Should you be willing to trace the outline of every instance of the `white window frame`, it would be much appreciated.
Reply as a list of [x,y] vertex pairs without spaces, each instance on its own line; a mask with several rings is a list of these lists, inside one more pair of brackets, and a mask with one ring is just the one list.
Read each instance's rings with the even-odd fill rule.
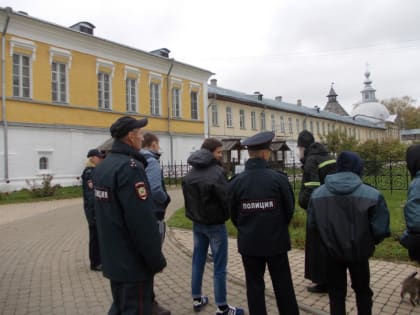
[[[13,71],[12,69],[13,91],[13,97],[28,98],[32,98],[32,67],[31,56],[19,53],[15,53],[12,55]],[[28,58],[28,79],[29,83],[28,86],[24,86],[23,80],[24,82],[23,66],[24,68],[23,62],[23,58]],[[14,83],[16,76],[18,79],[18,85],[16,86]],[[17,64],[14,63],[14,57],[17,56],[18,60]],[[28,95],[24,95],[24,90],[28,88]],[[19,67],[17,73],[15,73],[15,66]],[[15,93],[15,88],[17,87],[17,93]]]
[[[136,68],[125,65],[124,70],[124,78],[126,90],[126,111],[129,113],[139,113],[139,88],[138,88],[140,77],[140,71]],[[133,100],[133,95],[134,97],[134,103]]]
[[[51,96],[52,102],[57,103],[68,103],[68,68],[67,64],[62,62],[56,61],[52,61],[51,68],[51,90],[52,94]],[[64,79],[64,87],[62,90],[61,83],[62,85],[61,79],[65,78]],[[64,66],[64,73],[62,73],[61,69],[61,65]],[[54,92],[56,96],[56,99],[54,99]],[[64,93],[64,98],[61,97]],[[57,68],[54,70],[54,66]],[[54,81],[54,75],[56,79]]]
[[215,126],[219,126],[218,119],[218,108],[217,104],[213,104],[211,105],[212,119],[212,125]]
[[[64,90],[65,96],[63,101],[60,96],[56,101],[51,94],[51,98],[53,102],[62,103],[70,103],[69,96],[69,70],[71,69],[72,61],[72,55],[70,51],[66,50],[56,47],[50,47],[49,61],[51,68],[51,77],[53,77],[53,64],[56,63],[57,65],[64,64],[65,66],[65,74],[64,72],[65,86]],[[56,92],[57,96],[63,92],[60,87],[60,81],[57,82],[58,91]],[[53,92],[53,81],[52,83],[52,94]]]
[[[199,91],[193,90],[191,91],[190,91],[191,109],[191,119],[194,120],[198,120],[199,118]],[[193,95],[195,95],[195,99],[194,100]],[[195,115],[196,117],[193,116]]]
[[179,86],[176,86],[172,87],[172,117],[175,118],[181,118],[181,88],[177,87]]
[[296,129],[297,133],[300,133],[300,122],[299,118],[296,118]]
[[[13,89],[13,97],[33,98],[33,63],[36,58],[36,44],[32,41],[27,40],[15,37],[10,38],[10,49],[9,53],[12,58],[12,65],[13,63],[13,54],[18,55],[20,59],[19,66],[19,73],[17,74],[19,78],[18,95],[15,95],[14,90],[14,86],[12,83]],[[29,62],[28,61],[29,67],[29,73],[28,77],[29,81],[29,96],[23,96],[23,90],[22,57],[27,57]],[[12,78],[15,76],[14,69],[12,69]],[[15,53],[15,48],[18,50]],[[20,52],[23,50],[25,52]]]
[[[105,110],[112,110],[112,82],[114,75],[115,68],[113,63],[109,61],[101,59],[96,59],[96,70],[98,86],[98,108]],[[106,83],[105,79],[107,75],[108,79],[108,107],[106,101]]]
[[261,131],[265,131],[266,129],[266,117],[265,112],[261,112],[260,115],[260,123]]
[[281,133],[285,134],[285,125],[284,116],[280,116],[280,129]]
[[275,116],[276,115],[272,113],[271,116],[271,130],[274,134],[276,131]]
[[252,130],[256,130],[257,129],[256,118],[256,112],[254,111],[252,112],[251,113],[251,128]]
[[[150,110],[150,114],[153,116],[161,116],[162,108],[162,98],[161,94],[162,82],[162,75],[160,74],[151,72],[149,75],[149,84]],[[169,112],[168,115],[170,115]]]
[[293,125],[292,118],[290,117],[288,117],[288,121],[289,129],[288,127],[289,131],[289,134],[293,134]]
[[[46,149],[40,149],[36,150],[37,152],[37,159],[36,164],[37,174],[40,175],[53,174],[52,163],[53,152],[56,150],[48,148]],[[46,158],[47,160],[47,166],[49,166],[45,169],[41,169],[40,166],[40,162],[42,158]]]
[[240,125],[240,129],[245,129],[246,127],[245,122],[246,124],[245,115],[245,110],[241,109],[239,111]]
[[230,128],[234,127],[233,126],[233,124],[232,109],[230,106],[226,107],[226,126]]
[[[200,116],[200,110],[199,106],[200,102],[199,103],[201,92],[201,86],[199,83],[191,82],[190,81],[189,88],[189,93],[191,102],[190,103],[191,108],[191,113],[190,113],[192,121],[193,120],[198,120]],[[196,93],[197,100],[196,105],[196,114],[197,118],[194,118],[193,115],[193,108],[192,93]]]

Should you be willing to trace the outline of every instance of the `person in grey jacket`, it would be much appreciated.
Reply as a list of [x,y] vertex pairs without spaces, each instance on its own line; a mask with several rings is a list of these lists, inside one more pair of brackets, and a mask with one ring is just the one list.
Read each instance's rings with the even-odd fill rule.
[[[166,190],[165,184],[159,159],[161,154],[159,152],[160,148],[159,143],[159,139],[155,134],[149,133],[145,133],[143,136],[142,148],[139,153],[147,160],[147,166],[145,169],[151,191],[151,196],[153,203],[153,210],[155,214],[160,235],[161,235],[162,244],[165,238],[166,226],[164,219],[167,207],[171,200]],[[156,301],[154,291],[152,293],[153,302],[152,307],[153,315],[169,315],[172,313]]]
[[404,208],[404,214],[407,228],[401,239],[401,244],[408,249],[409,256],[411,259],[420,263],[420,144],[412,145],[406,150],[406,157],[407,167],[412,178],[407,194],[407,201]]
[[376,245],[390,234],[389,223],[389,212],[384,198],[381,193],[374,188],[363,183],[360,177],[363,169],[363,162],[357,154],[349,151],[344,151],[337,157],[337,173],[327,176],[324,184],[313,192],[309,201],[308,214],[308,226],[318,232],[325,250],[328,254],[327,259],[327,284],[330,303],[330,315],[346,315],[345,304],[347,285],[347,269],[349,270],[353,289],[355,291],[358,314],[372,314],[372,297],[373,293],[370,287],[370,280],[369,259],[373,254]]

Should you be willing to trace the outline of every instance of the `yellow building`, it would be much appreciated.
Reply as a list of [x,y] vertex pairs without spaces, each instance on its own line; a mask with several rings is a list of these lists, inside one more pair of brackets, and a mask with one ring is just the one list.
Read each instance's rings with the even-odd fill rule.
[[387,137],[398,138],[398,130],[394,124],[369,120],[361,115],[354,117],[340,115],[322,110],[318,107],[312,108],[303,106],[300,100],[295,104],[283,102],[281,96],[274,99],[267,99],[260,93],[248,94],[227,89],[217,86],[217,80],[212,79],[208,89],[209,97],[208,114],[209,120],[206,126],[206,133],[213,137],[222,138],[234,138],[243,139],[261,131],[274,131],[276,139],[285,141],[291,150],[286,156],[287,161],[298,160],[296,147],[298,135],[304,129],[311,131],[317,141],[321,141],[322,136],[326,136],[330,132],[338,130],[363,142],[369,139],[377,139],[381,141]]
[[94,36],[94,26],[87,22],[81,22],[69,27],[60,26],[8,8],[0,8],[0,29],[2,33],[1,50],[1,90],[2,100],[0,145],[1,149],[0,175],[3,180],[0,186],[0,190],[11,190],[24,186],[25,180],[37,178],[46,173],[54,175],[54,180],[62,184],[74,184],[81,173],[87,151],[109,138],[109,127],[119,116],[128,115],[138,118],[146,117],[150,120],[147,129],[160,137],[164,153],[162,159],[173,161],[185,160],[189,153],[201,144],[204,133],[205,108],[207,108],[207,81],[212,72],[177,61],[169,57],[169,50],[163,49],[147,52]]

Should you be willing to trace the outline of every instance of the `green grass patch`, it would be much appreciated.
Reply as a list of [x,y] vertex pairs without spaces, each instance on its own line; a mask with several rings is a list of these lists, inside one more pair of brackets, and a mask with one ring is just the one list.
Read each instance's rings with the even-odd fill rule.
[[5,204],[17,203],[28,202],[32,202],[53,200],[75,198],[82,197],[82,186],[72,186],[70,187],[58,187],[53,196],[45,197],[40,197],[36,198],[32,195],[31,191],[27,189],[23,189],[19,191],[8,193],[0,193],[0,205]]
[[[407,250],[400,245],[398,241],[398,236],[401,235],[405,227],[405,222],[403,213],[403,209],[406,199],[406,191],[392,191],[392,195],[390,191],[384,191],[383,194],[387,202],[387,205],[390,211],[390,221],[391,237],[387,238],[380,244],[376,248],[374,255],[374,259],[381,259],[391,261],[402,261],[406,262],[410,261],[408,255]],[[306,211],[297,206],[293,217],[289,227],[290,234],[293,248],[304,249],[305,243]],[[173,216],[168,220],[168,225],[172,227],[187,229],[192,229],[192,221],[185,217],[185,209],[181,208],[175,212]],[[229,220],[226,224],[229,236],[236,237],[237,233],[236,229]],[[297,199],[297,191],[296,194],[296,201]]]

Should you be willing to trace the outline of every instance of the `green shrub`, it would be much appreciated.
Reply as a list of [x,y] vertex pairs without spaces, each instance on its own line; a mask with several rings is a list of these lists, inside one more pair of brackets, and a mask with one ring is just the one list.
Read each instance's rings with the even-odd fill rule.
[[61,187],[60,185],[56,185],[52,186],[51,183],[53,179],[53,176],[48,174],[44,174],[46,175],[43,175],[41,184],[38,184],[35,179],[33,180],[26,180],[26,182],[29,186],[31,195],[36,198],[40,198],[52,196],[54,195],[59,187]]

